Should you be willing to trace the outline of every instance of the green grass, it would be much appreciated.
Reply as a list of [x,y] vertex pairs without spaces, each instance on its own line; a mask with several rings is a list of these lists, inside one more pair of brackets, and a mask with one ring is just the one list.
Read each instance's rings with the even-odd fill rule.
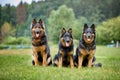
[[[47,67],[37,66],[38,67],[32,66],[31,61],[32,50],[30,49],[24,49],[18,50],[14,49],[10,50],[0,50],[0,80],[119,80],[120,78],[120,48],[108,48],[104,46],[97,46],[96,55],[95,53],[96,59],[97,57],[96,63],[100,62],[104,65],[103,66],[102,68],[95,67],[91,68],[83,68],[79,69],[75,68],[74,69],[68,68],[62,67],[64,68],[59,68],[51,66]],[[56,45],[54,46],[52,46],[51,49],[52,57],[54,56],[58,49]]]

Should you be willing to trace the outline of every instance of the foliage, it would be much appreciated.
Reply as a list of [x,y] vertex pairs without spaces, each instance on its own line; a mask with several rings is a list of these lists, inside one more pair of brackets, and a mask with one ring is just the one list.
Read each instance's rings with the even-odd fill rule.
[[79,40],[81,37],[84,24],[88,22],[86,18],[84,17],[79,17],[79,18],[75,20],[72,28],[73,30],[73,35],[74,39],[75,39]]
[[22,1],[21,1],[19,5],[17,6],[16,11],[16,23],[19,24],[23,23],[26,19],[27,15],[26,17],[26,11]]
[[[30,26],[33,18],[40,19],[38,18],[42,18],[45,23],[47,34],[49,31],[49,38],[54,41],[57,41],[61,28],[64,27],[69,28],[67,27],[72,27],[73,31],[73,36],[74,34],[75,39],[79,39],[82,31],[82,27],[86,22],[89,26],[90,25],[94,23],[97,26],[101,24],[104,21],[120,15],[120,0],[88,0],[53,0],[43,0],[37,1],[33,0],[31,4],[23,3],[22,0],[18,6],[12,6],[9,4],[4,5],[6,6],[1,6],[0,4],[0,29],[4,23],[7,22],[12,25],[12,29],[16,27],[16,31],[14,31],[14,35],[17,37],[24,36],[31,36],[29,26]],[[72,10],[72,12],[73,13],[67,12],[68,10],[65,11],[60,11],[60,15],[59,13],[60,7],[64,4],[67,8]],[[64,17],[64,12],[68,15],[68,17]],[[51,20],[53,14],[54,16],[53,20],[52,18]],[[73,16],[73,19],[69,19],[70,17],[72,18]],[[98,41],[103,43],[105,43],[101,41],[100,41]],[[56,18],[55,16],[56,14]],[[99,40],[101,40],[100,38]],[[105,42],[106,43],[106,40]]]
[[[102,68],[93,67],[95,68],[83,68],[79,69],[75,68],[71,69],[72,68],[63,68],[65,67],[60,68],[51,66],[49,67],[36,66],[32,66],[31,60],[32,53],[31,49],[23,49],[17,50],[19,49],[7,50],[1,50],[0,53],[0,64],[1,62],[0,69],[0,79],[3,80],[119,80],[120,78],[120,67],[119,69],[120,63],[120,56],[117,55],[120,55],[120,49],[118,48],[108,48],[104,46],[97,46],[97,50],[95,56],[96,54],[96,63],[100,62],[104,65],[103,66]],[[55,53],[58,53],[54,50],[57,50],[57,48],[53,48],[51,49],[52,57],[53,57]],[[107,54],[108,53],[110,54]]]
[[32,17],[33,16],[29,15],[27,20],[26,23],[22,23],[22,24],[16,26],[16,30],[17,28],[16,33],[17,34],[16,37],[26,36],[30,36],[31,34],[30,26],[31,26]]
[[6,40],[5,38],[4,44],[13,45],[15,45],[20,44],[18,45],[22,44],[20,45],[27,44],[31,44],[31,39],[28,37],[17,37],[19,38],[9,36],[9,38],[8,36]]
[[3,38],[7,38],[6,37],[14,35],[15,31],[15,29],[7,22],[5,22],[1,28],[1,31]]
[[113,18],[109,20],[102,22],[102,24],[97,27],[97,39],[98,43],[104,43],[102,44],[110,43],[112,40],[116,42],[116,41],[120,41],[120,16],[116,18]]
[[73,10],[72,9],[67,7],[68,6],[63,5],[59,7],[58,10],[54,11],[52,11],[49,18],[48,19],[49,26],[48,29],[49,31],[48,32],[50,35],[50,37],[52,40],[57,42],[59,38],[60,37],[58,37],[62,28],[62,27],[69,28],[73,26],[74,22],[75,19]]

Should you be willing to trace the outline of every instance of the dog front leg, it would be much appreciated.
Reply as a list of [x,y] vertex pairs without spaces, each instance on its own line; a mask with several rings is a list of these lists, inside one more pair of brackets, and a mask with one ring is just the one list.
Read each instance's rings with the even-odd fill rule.
[[81,68],[82,66],[83,59],[83,55],[79,55],[78,58],[78,68]]
[[35,66],[39,65],[38,57],[37,52],[34,52],[34,56]]
[[87,67],[92,67],[93,56],[91,57],[92,56],[88,57],[88,63]]
[[63,60],[62,55],[60,55],[59,62],[58,68],[59,66],[59,68],[62,67],[62,60],[63,62],[62,58]]
[[46,63],[47,57],[47,55],[44,51],[42,58],[43,56],[43,59],[42,66],[46,66],[47,62]]
[[73,56],[74,55],[70,55],[70,64],[71,68],[74,68]]

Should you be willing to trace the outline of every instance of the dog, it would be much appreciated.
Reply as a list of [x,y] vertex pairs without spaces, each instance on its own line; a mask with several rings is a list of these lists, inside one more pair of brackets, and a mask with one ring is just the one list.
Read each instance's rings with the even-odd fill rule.
[[35,18],[34,20],[33,18],[31,30],[32,34],[32,43],[33,57],[32,64],[36,66],[39,65],[45,66],[53,64],[52,63],[52,59],[50,53],[50,49],[48,44],[47,37],[45,31],[44,23],[43,23],[42,19],[39,19],[38,23]]
[[74,49],[73,38],[72,34],[72,30],[70,27],[68,31],[67,32],[65,28],[63,28],[60,35],[59,46],[58,44],[59,48],[58,53],[56,54],[53,61],[55,67],[56,66],[60,67],[65,66],[65,67],[70,66],[72,69],[74,66],[73,57]]
[[92,23],[91,27],[87,27],[89,26],[86,24],[84,24],[84,26],[82,36],[76,49],[76,53],[74,57],[74,62],[76,67],[77,65],[79,69],[80,68],[83,66],[91,67],[94,66],[101,66],[101,63],[100,63],[96,65],[94,63],[96,59],[94,55],[95,55],[96,47],[96,36],[95,25],[93,24]]

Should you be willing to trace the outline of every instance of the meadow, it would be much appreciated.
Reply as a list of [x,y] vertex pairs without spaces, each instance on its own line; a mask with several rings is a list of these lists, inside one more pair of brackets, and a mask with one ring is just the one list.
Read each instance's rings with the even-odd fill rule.
[[[102,67],[101,68],[97,67],[89,68],[85,67],[80,69],[74,68],[72,69],[68,67],[69,68],[64,67],[60,68],[51,66],[47,67],[37,66],[32,66],[31,62],[32,58],[32,49],[7,49],[0,50],[0,80],[120,80],[120,48],[109,48],[105,46],[97,46],[96,55],[95,53],[96,59],[97,57],[96,63],[100,62],[102,63]],[[51,46],[51,49],[52,59],[57,52],[58,49],[56,44],[55,46]]]

